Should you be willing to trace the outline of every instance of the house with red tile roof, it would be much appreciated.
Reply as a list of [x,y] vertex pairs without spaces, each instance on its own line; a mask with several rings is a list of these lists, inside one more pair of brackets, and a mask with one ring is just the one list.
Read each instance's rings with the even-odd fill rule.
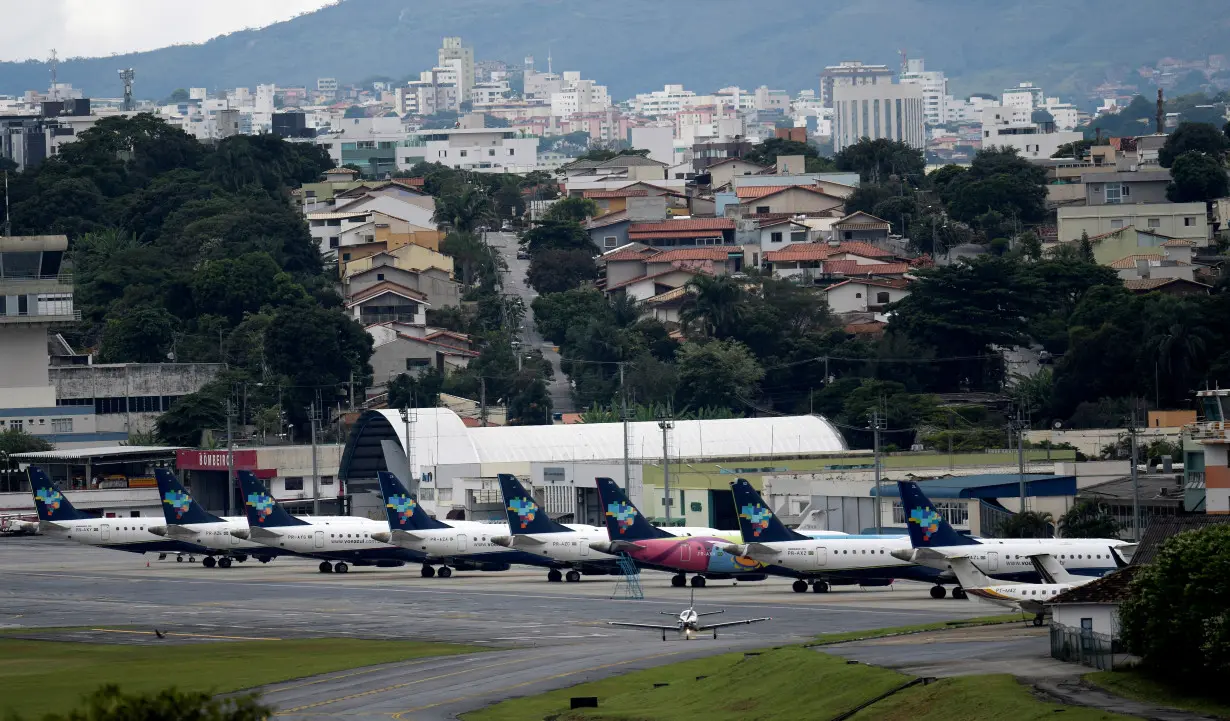
[[887,221],[865,212],[859,211],[841,218],[833,226],[834,239],[844,242],[860,242],[870,244],[887,242],[891,231],[891,224]]
[[467,335],[441,329],[392,321],[369,325],[365,329],[373,339],[374,351],[370,362],[373,369],[374,386],[369,391],[369,395],[377,395],[382,392],[389,379],[404,373],[417,374],[428,368],[435,368],[445,374],[467,367],[469,362],[478,356],[475,343]]
[[734,194],[739,207],[738,214],[744,217],[777,213],[822,213],[842,208],[845,198],[830,194],[818,186],[798,185],[770,186],[760,186],[750,185],[737,187]]
[[831,311],[838,314],[849,313],[882,313],[889,304],[902,300],[909,295],[909,282],[903,279],[873,278],[852,278],[825,287],[823,291]]

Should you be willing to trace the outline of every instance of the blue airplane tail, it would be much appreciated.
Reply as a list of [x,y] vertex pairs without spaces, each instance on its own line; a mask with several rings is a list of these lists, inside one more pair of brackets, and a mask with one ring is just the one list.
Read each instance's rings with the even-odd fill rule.
[[249,526],[269,528],[307,525],[306,522],[294,517],[275,501],[264,484],[250,471],[237,471],[244,499],[244,505]]
[[52,522],[96,518],[97,516],[75,509],[69,501],[55,486],[47,475],[40,467],[29,466],[27,472],[39,520]]
[[596,483],[604,514],[608,535],[611,540],[641,540],[674,537],[671,533],[652,525],[631,502],[616,482],[609,478],[596,478]]
[[906,524],[912,546],[916,548],[925,547],[939,547],[969,545],[977,545],[978,541],[956,532],[935,508],[916,482],[910,481],[897,481],[902,504],[906,517]]
[[179,524],[179,525],[222,522],[221,518],[205,511],[192,497],[169,469],[159,467],[155,472],[164,518],[168,524]]
[[381,470],[378,475],[382,496],[385,501],[387,518],[391,530],[408,530],[406,531],[452,528],[449,525],[432,518],[426,513],[394,473]]
[[765,503],[760,495],[747,480],[740,478],[731,485],[743,540],[746,543],[760,542],[765,543],[801,540],[811,540],[811,538],[785,527]]
[[550,519],[544,509],[540,508],[531,495],[512,474],[499,474],[498,477],[505,505],[510,531],[513,535],[570,532],[569,528]]

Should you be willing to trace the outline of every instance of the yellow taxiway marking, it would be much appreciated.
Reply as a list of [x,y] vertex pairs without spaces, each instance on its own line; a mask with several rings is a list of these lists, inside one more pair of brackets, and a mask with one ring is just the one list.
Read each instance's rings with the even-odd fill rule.
[[[283,638],[267,637],[247,637],[183,633],[167,632],[163,632],[163,636],[175,636],[179,637],[213,639],[248,641],[279,641]],[[100,632],[134,634],[137,635],[156,635],[153,631],[142,631],[100,628],[94,628],[90,631]]]
[[[542,683],[582,673],[601,670],[647,660],[677,655],[684,651],[674,651],[635,658],[622,661],[569,671],[544,678],[536,679],[515,684],[484,692],[484,694],[495,693],[500,693],[535,684]],[[392,714],[392,718],[402,721],[405,715],[415,713],[448,704],[466,700],[481,694],[472,694],[409,709]]]
[[340,702],[400,689],[429,681],[442,679],[486,669],[513,664],[522,664],[534,658],[519,658],[498,663],[468,668],[461,670],[406,682],[321,701],[293,708],[280,710],[275,715],[279,716],[297,713],[305,710]]

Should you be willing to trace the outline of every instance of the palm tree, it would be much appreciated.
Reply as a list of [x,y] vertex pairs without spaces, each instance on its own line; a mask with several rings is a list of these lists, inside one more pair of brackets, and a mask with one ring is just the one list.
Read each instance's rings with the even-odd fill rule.
[[472,233],[481,226],[497,218],[491,198],[479,187],[467,184],[458,192],[444,192],[436,200],[436,209],[432,219],[437,223],[448,226],[459,232]]
[[691,294],[686,306],[681,314],[681,321],[685,327],[698,323],[703,334],[709,337],[720,337],[728,335],[734,325],[742,315],[742,307],[745,291],[740,283],[727,276],[717,277],[701,274],[695,276],[688,284]]
[[1061,534],[1067,538],[1117,538],[1122,526],[1110,513],[1108,508],[1103,504],[1087,500],[1080,500],[1060,519]]
[[1053,536],[1054,520],[1052,514],[1048,512],[1025,511],[1013,515],[1002,522],[999,529],[1002,535],[1007,538],[1049,538]]

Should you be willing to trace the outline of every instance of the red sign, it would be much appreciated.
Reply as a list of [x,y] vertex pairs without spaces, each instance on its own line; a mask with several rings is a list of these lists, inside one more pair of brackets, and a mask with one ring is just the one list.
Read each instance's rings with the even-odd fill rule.
[[[176,467],[181,470],[227,471],[228,466],[228,451],[219,451],[177,450]],[[232,452],[234,470],[257,471],[257,452],[253,450],[238,450]]]

